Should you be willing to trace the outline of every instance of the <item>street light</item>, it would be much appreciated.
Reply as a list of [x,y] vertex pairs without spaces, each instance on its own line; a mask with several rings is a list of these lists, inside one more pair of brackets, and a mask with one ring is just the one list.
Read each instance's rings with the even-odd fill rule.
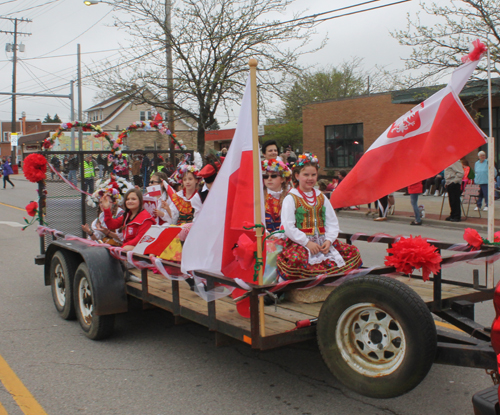
[[97,4],[101,2],[100,0],[85,0],[84,3],[85,5],[89,6]]

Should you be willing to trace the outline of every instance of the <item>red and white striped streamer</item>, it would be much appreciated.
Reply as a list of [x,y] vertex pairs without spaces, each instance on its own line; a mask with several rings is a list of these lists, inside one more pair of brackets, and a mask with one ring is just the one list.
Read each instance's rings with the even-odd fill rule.
[[88,196],[92,196],[92,195],[84,191],[76,186],[62,175],[62,174],[53,167],[52,164],[48,163],[49,166],[52,172],[56,174],[67,184],[72,188],[77,191]]

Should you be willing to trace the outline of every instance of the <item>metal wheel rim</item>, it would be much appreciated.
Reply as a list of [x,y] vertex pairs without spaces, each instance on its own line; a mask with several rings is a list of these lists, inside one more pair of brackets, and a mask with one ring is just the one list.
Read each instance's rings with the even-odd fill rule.
[[55,276],[54,281],[54,288],[57,300],[60,306],[64,308],[66,301],[66,295],[65,278],[64,274],[63,267],[58,263],[55,268],[54,272]]
[[351,306],[342,313],[338,320],[336,331],[336,342],[340,350],[342,357],[349,367],[362,375],[370,377],[377,377],[386,376],[396,371],[403,361],[407,348],[404,332],[400,323],[386,311],[371,303],[360,303]]
[[93,308],[93,304],[92,293],[90,285],[86,277],[82,277],[80,281],[78,289],[79,306],[81,315],[84,323],[89,326],[91,325],[92,321]]

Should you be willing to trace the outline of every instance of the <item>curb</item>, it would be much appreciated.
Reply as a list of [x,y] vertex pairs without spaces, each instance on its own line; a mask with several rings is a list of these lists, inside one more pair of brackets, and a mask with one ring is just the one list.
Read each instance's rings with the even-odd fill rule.
[[[468,223],[467,221],[457,222],[449,222],[442,220],[424,218],[421,227],[425,227],[429,226],[450,229],[459,229],[472,228],[483,231],[487,231],[487,224],[480,224]],[[352,211],[342,210],[336,213],[337,217],[350,217],[359,219],[363,219],[369,221],[373,221],[372,217],[367,217],[363,211]],[[409,225],[410,220],[412,219],[408,216],[404,216],[396,213],[397,214],[388,216],[388,222],[405,222]],[[407,212],[409,216],[412,213]]]

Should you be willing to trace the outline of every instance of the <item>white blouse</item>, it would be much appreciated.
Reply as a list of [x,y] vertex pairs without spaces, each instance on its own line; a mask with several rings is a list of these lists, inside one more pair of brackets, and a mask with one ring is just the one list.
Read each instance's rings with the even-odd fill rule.
[[[309,264],[315,264],[320,263],[327,259],[333,260],[339,267],[346,264],[338,252],[333,246],[333,242],[337,239],[339,232],[339,224],[334,210],[331,204],[326,197],[324,202],[325,210],[325,236],[319,235],[319,230],[315,228],[315,235],[309,236],[296,227],[295,206],[295,202],[291,194],[302,197],[297,189],[293,188],[283,200],[281,215],[281,222],[285,231],[285,235],[294,242],[306,248],[309,253]],[[315,255],[311,255],[310,251],[306,246],[309,241],[313,241],[321,245],[325,240],[329,240],[332,244],[329,251],[326,255],[321,252]],[[317,197],[322,193],[318,189],[313,189]],[[313,197],[312,191],[305,195]]]

